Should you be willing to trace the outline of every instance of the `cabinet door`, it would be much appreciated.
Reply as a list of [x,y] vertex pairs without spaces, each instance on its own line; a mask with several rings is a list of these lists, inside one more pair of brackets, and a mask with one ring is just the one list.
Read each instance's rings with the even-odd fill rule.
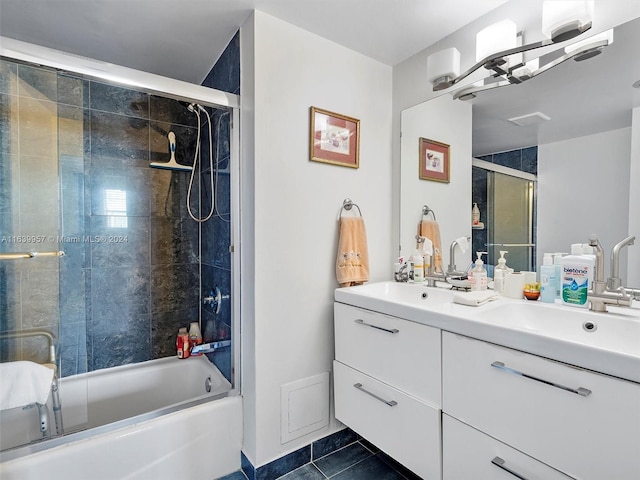
[[435,480],[441,477],[440,411],[414,398],[341,363],[334,360],[335,406],[336,418],[345,424],[399,462],[426,480]]
[[439,329],[339,303],[334,303],[336,359],[350,366],[438,407],[441,403],[441,338]]
[[514,480],[518,479],[537,480],[568,480],[572,478],[530,457],[447,415],[443,415],[443,480],[469,480],[473,479],[492,480]]
[[443,411],[448,414],[527,454],[580,480],[594,479],[640,480],[640,385],[506,348],[454,334],[443,333]]

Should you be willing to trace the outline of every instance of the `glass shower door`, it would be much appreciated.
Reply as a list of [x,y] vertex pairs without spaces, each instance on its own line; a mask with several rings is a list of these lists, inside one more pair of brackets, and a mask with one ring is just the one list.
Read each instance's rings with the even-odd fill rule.
[[487,247],[489,265],[495,265],[500,257],[501,250],[510,252],[506,255],[508,266],[516,271],[530,271],[535,270],[535,261],[534,254],[535,250],[533,226],[534,222],[534,182],[529,180],[497,172],[488,172],[487,193]]

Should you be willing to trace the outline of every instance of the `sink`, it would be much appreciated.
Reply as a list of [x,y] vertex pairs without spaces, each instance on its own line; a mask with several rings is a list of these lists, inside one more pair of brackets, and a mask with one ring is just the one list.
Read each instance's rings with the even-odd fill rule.
[[[336,301],[414,321],[422,322],[426,314],[443,313],[452,303],[454,292],[450,290],[450,285],[443,283],[448,288],[428,287],[422,284],[387,281],[336,289],[334,297]],[[435,318],[432,314],[430,318],[433,322]]]
[[584,367],[640,382],[640,310],[628,308],[611,308],[609,313],[598,313],[557,304],[553,305],[520,301],[498,301],[481,309],[469,316],[488,329],[501,328],[501,337],[512,337],[511,346],[522,350],[584,366]]
[[640,383],[640,309],[634,308],[610,307],[608,313],[598,313],[563,305],[502,298],[479,307],[472,307],[453,303],[454,291],[444,288],[427,287],[421,284],[387,281],[335,289],[335,301],[420,323],[458,334],[467,336],[630,380]]

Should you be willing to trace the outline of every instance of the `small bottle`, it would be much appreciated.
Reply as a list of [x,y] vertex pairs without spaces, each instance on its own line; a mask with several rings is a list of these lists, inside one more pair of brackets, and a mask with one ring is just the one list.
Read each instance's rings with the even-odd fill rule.
[[552,257],[550,253],[545,253],[543,259],[543,264],[540,269],[540,280],[541,286],[540,301],[547,303],[554,303],[556,298],[555,294],[556,290],[556,269],[553,263]]
[[[202,344],[202,336],[200,328],[198,322],[191,322],[188,335],[190,348],[191,349],[196,345]],[[195,354],[193,355],[196,356],[201,355],[201,353]]]
[[476,252],[477,256],[477,260],[475,262],[475,267],[470,271],[469,279],[471,286],[471,291],[482,291],[487,289],[487,285],[488,281],[487,276],[487,271],[483,266],[483,262],[481,258],[481,254],[487,254],[487,252]]
[[556,292],[556,298],[560,298],[561,288],[562,264],[562,257],[566,253],[556,252],[553,257],[553,261],[555,269],[555,274],[556,282],[555,286]]
[[480,222],[480,212],[476,202],[473,204],[472,215],[472,225],[474,226],[478,226]]
[[188,333],[186,327],[180,327],[178,333],[176,343],[177,357],[181,359],[189,358],[190,354],[190,342]]
[[422,283],[424,280],[424,260],[422,256],[419,251],[416,251],[412,257],[413,261],[414,282],[418,283]]

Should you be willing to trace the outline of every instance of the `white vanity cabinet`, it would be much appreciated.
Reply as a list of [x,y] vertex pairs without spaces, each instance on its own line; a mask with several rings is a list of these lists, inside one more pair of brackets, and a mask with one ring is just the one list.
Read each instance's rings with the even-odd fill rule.
[[336,352],[334,366],[335,412],[338,419],[411,470],[426,480],[441,479],[441,333],[439,329],[335,302],[335,340]]
[[468,480],[472,479],[493,480],[513,480],[517,479],[538,480],[568,480],[572,478],[545,464],[451,417],[443,414],[443,480]]
[[[490,437],[564,473],[568,478],[600,480],[606,479],[627,480],[640,480],[640,385],[456,334],[443,332],[442,339],[443,358],[443,412]],[[448,438],[449,421],[444,423],[444,470],[446,480],[466,477],[446,474],[456,470],[449,464],[456,459],[450,450],[454,448]],[[455,441],[453,445],[467,444],[471,450],[482,450],[483,439],[473,446],[469,443],[474,435],[470,435],[468,441]],[[523,477],[531,479],[557,478],[550,475],[531,475]],[[501,472],[486,478],[506,478]]]

